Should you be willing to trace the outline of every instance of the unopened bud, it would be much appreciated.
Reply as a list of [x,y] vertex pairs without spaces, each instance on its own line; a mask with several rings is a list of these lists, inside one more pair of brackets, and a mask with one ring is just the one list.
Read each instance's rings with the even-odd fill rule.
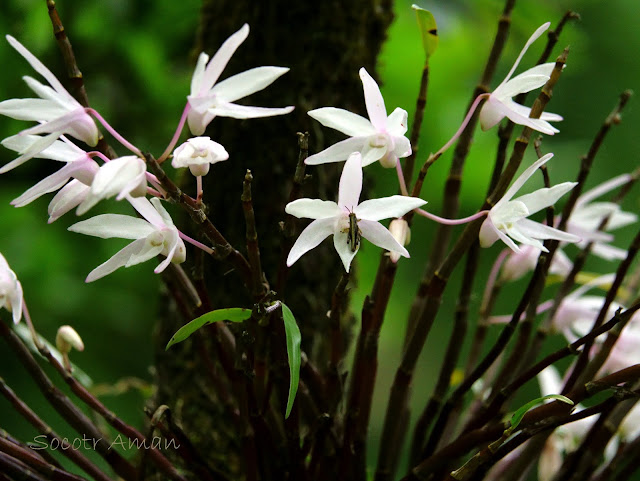
[[78,333],[69,325],[64,325],[58,329],[56,337],[56,348],[63,354],[68,354],[71,350],[73,348],[79,351],[84,351],[84,345],[82,340]]
[[[389,230],[393,237],[397,240],[400,245],[405,246],[409,244],[410,240],[410,229],[407,221],[402,218],[398,218],[392,220],[389,226]],[[389,254],[392,262],[396,263],[400,259],[401,254],[396,252],[390,252]]]

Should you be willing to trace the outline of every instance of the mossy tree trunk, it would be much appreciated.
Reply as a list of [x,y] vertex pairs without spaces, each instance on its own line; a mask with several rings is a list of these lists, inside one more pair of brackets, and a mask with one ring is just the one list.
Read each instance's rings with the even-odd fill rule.
[[[248,39],[238,49],[223,73],[223,78],[254,67],[270,65],[289,67],[290,71],[265,90],[239,102],[248,105],[270,107],[295,106],[294,112],[285,116],[247,120],[215,118],[205,134],[225,146],[230,154],[229,161],[213,166],[205,180],[204,199],[212,222],[236,248],[245,253],[245,224],[240,199],[246,169],[253,173],[253,199],[263,270],[270,288],[292,308],[302,331],[303,349],[314,364],[324,370],[328,348],[327,312],[331,307],[331,296],[344,271],[331,243],[327,242],[299,261],[287,275],[286,283],[277,282],[283,253],[283,235],[278,223],[285,219],[284,206],[288,200],[299,152],[297,132],[310,132],[309,151],[314,153],[345,137],[321,126],[307,115],[308,110],[328,106],[343,108],[366,116],[362,87],[358,71],[363,66],[376,77],[376,60],[393,17],[391,0],[353,0],[346,2],[331,0],[315,2],[274,0],[263,2],[232,0],[204,0],[194,51],[194,59],[201,50],[213,55],[226,38],[247,22],[251,29]],[[156,368],[158,388],[155,404],[167,404],[200,451],[214,465],[237,480],[246,468],[242,437],[203,363],[201,348],[209,348],[208,331],[198,340],[185,342],[164,353],[164,342],[185,322],[178,309],[168,307],[158,327]],[[233,307],[251,307],[255,301],[236,272],[228,272],[228,266],[205,258],[205,276],[212,308]],[[342,163],[306,169],[311,176],[305,183],[303,197],[335,200]],[[271,460],[261,456],[259,479],[269,479],[269,473],[279,479],[296,479],[293,461],[282,455]],[[233,382],[222,381],[226,389],[233,395]],[[238,328],[234,334],[245,337],[247,333]],[[224,371],[214,359],[216,373]],[[297,225],[296,236],[305,224]],[[271,461],[275,466],[264,468]]]

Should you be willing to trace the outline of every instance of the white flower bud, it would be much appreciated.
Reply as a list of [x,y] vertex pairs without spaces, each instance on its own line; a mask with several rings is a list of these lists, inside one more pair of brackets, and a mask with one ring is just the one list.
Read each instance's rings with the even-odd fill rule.
[[[405,246],[409,244],[410,240],[410,229],[407,221],[402,218],[397,218],[392,220],[389,226],[389,230],[393,237],[397,240],[400,245]],[[396,252],[389,252],[390,257],[391,261],[395,263],[399,260],[400,254]]]
[[20,321],[22,313],[23,294],[22,287],[15,274],[10,268],[4,257],[0,253],[0,308],[6,308],[8,311],[13,313],[13,320],[16,324]]
[[63,325],[58,329],[56,337],[56,348],[63,354],[68,354],[71,350],[73,348],[79,351],[84,351],[84,345],[82,340],[78,333],[69,325]]
[[173,155],[172,166],[176,168],[181,168],[188,167],[194,176],[203,176],[207,174],[211,164],[229,159],[229,154],[222,145],[211,140],[207,136],[191,138],[174,150]]

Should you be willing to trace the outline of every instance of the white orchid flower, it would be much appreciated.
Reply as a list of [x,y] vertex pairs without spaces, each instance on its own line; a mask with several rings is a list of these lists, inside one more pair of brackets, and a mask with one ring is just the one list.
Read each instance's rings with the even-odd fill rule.
[[577,242],[581,239],[576,236],[528,219],[527,217],[553,204],[577,184],[573,182],[565,182],[549,188],[543,188],[515,199],[511,200],[516,193],[541,165],[545,164],[554,155],[550,153],[542,157],[520,175],[503,196],[491,209],[481,227],[479,235],[479,239],[481,247],[490,247],[496,240],[500,239],[516,253],[520,250],[513,240],[536,247],[541,250],[547,252],[541,240],[552,239],[569,242]]
[[611,202],[592,202],[593,200],[630,181],[632,175],[624,174],[607,181],[581,195],[577,200],[574,208],[567,222],[567,231],[583,238],[578,246],[583,247],[593,241],[592,252],[596,255],[607,260],[624,259],[628,251],[606,244],[614,239],[612,235],[598,230],[601,223],[606,217],[610,218],[605,227],[606,231],[617,229],[636,222],[638,218],[636,214],[623,211],[618,204]]
[[299,199],[289,203],[285,208],[286,213],[299,218],[316,219],[304,229],[290,251],[286,265],[291,266],[304,254],[317,246],[328,236],[333,235],[334,246],[340,257],[347,272],[353,259],[359,248],[361,236],[378,246],[392,252],[396,252],[405,257],[410,257],[408,252],[378,220],[393,217],[400,217],[409,211],[427,203],[419,198],[395,195],[390,197],[369,200],[359,203],[362,186],[362,164],[360,152],[349,156],[344,166],[339,185],[338,203],[316,199]]
[[513,101],[512,98],[521,93],[525,93],[543,86],[549,79],[556,63],[547,63],[536,66],[511,79],[512,76],[529,46],[547,30],[551,23],[547,22],[537,29],[529,39],[520,53],[516,61],[506,77],[498,87],[492,92],[480,111],[479,118],[482,130],[487,130],[499,123],[505,116],[514,123],[527,126],[533,129],[548,135],[552,135],[558,132],[548,121],[559,121],[563,120],[562,116],[551,113],[542,113],[539,119],[529,118],[531,109]]
[[191,108],[188,114],[188,122],[191,132],[195,135],[202,135],[208,125],[216,116],[229,117],[240,119],[266,117],[286,114],[291,112],[295,107],[291,106],[280,108],[268,108],[238,105],[232,102],[264,89],[289,70],[289,68],[268,66],[254,68],[228,78],[216,84],[219,77],[237,48],[242,44],[249,34],[249,26],[245,23],[240,29],[226,40],[210,61],[208,55],[203,52],[198,59],[191,82],[191,92],[187,98]]
[[122,267],[127,267],[144,262],[160,254],[167,258],[157,266],[154,272],[159,274],[172,262],[178,264],[182,263],[186,258],[186,249],[177,229],[168,213],[164,208],[160,200],[156,198],[149,200],[144,197],[135,198],[127,197],[129,201],[145,220],[130,216],[114,214],[103,214],[75,224],[69,227],[70,231],[103,238],[111,238],[116,237],[135,240],[108,260],[89,273],[85,282],[91,282],[107,275]]
[[15,325],[19,322],[22,316],[23,302],[23,292],[21,284],[17,278],[16,274],[11,270],[4,256],[0,252],[0,308],[4,308],[11,312]]
[[32,54],[19,42],[11,36],[7,35],[7,40],[50,85],[45,85],[28,76],[23,77],[27,85],[41,98],[17,99],[12,99],[0,102],[0,114],[19,120],[35,121],[41,124],[26,130],[21,134],[50,134],[40,138],[39,142],[33,143],[15,162],[27,160],[53,143],[56,138],[65,133],[94,147],[97,143],[99,138],[99,132],[93,120],[80,103],[74,99],[53,74]]
[[388,117],[383,97],[377,84],[363,67],[359,72],[363,85],[365,101],[369,119],[343,109],[328,107],[311,110],[307,114],[323,125],[344,133],[350,137],[314,155],[309,156],[304,162],[309,165],[314,165],[345,160],[352,152],[360,152],[362,156],[362,167],[379,161],[383,167],[392,168],[396,166],[398,159],[411,155],[411,143],[404,135],[407,130],[407,113],[404,109],[396,108]]
[[195,137],[188,140],[175,149],[173,154],[172,165],[175,168],[183,168],[188,167],[194,176],[205,176],[209,171],[210,165],[228,159],[229,155],[225,148],[220,144],[211,140],[210,137]]
[[[23,207],[43,195],[59,190],[72,179],[84,186],[83,190],[87,192],[99,168],[98,164],[83,150],[62,136],[62,140],[56,140],[44,150],[38,153],[35,157],[44,158],[67,163],[64,167],[40,181],[10,203],[16,207]],[[6,139],[1,143],[6,147],[19,152],[40,141],[41,137],[33,135],[17,135]],[[13,161],[3,167],[0,172],[3,173],[14,168],[18,165]],[[65,212],[59,212],[57,218]],[[76,204],[70,207],[80,204],[80,199]]]
[[117,196],[115,200],[121,200],[127,196],[137,197],[141,197],[145,195],[147,190],[146,169],[146,164],[142,159],[136,156],[124,156],[107,162],[101,166],[91,183],[91,187],[88,194],[82,203],[78,206],[77,214],[82,215],[101,200]]

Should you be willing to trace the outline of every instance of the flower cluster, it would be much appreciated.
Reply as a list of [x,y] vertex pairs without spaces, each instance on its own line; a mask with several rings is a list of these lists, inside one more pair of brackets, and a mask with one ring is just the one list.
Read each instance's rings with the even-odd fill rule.
[[[36,99],[13,99],[0,102],[0,114],[21,120],[34,121],[39,124],[1,141],[3,146],[18,153],[18,157],[1,168],[0,173],[6,173],[33,158],[49,159],[63,163],[63,167],[39,182],[12,201],[12,206],[23,207],[45,194],[57,192],[49,205],[49,223],[75,208],[77,215],[83,215],[101,200],[115,197],[117,201],[126,199],[144,219],[114,214],[99,215],[71,226],[70,231],[106,238],[117,237],[135,240],[88,274],[87,283],[96,280],[119,268],[138,264],[158,255],[166,257],[154,271],[160,273],[172,262],[178,264],[186,259],[186,251],[183,239],[210,253],[210,249],[180,232],[161,203],[163,192],[154,176],[147,172],[146,164],[140,150],[128,142],[95,111],[82,106],[41,62],[13,37],[7,36],[8,41],[49,84],[45,85],[30,77],[25,77],[26,84],[40,97]],[[249,28],[246,24],[225,42],[211,60],[204,52],[200,55],[193,76],[183,118],[168,149],[174,148],[186,120],[193,134],[201,135],[215,116],[245,119],[290,113],[293,107],[275,109],[237,105],[235,101],[265,88],[289,70],[281,67],[260,67],[238,74],[218,83],[218,79],[234,52],[248,36]],[[223,146],[206,137],[194,137],[175,149],[172,165],[177,168],[188,168],[198,179],[198,201],[202,195],[201,176],[206,175],[211,164],[228,159],[229,155]],[[85,151],[66,136],[72,137],[91,147],[97,146],[100,135],[93,117],[99,120],[115,139],[135,154],[111,159],[96,151]],[[20,319],[21,286],[2,258],[2,305],[13,311],[15,320]],[[158,196],[150,201],[145,197],[149,194]]]

